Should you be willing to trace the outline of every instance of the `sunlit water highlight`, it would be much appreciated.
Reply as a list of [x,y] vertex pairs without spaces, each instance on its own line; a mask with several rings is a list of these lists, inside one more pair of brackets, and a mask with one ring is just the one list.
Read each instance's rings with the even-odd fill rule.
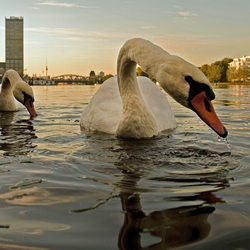
[[250,105],[250,86],[215,86],[216,98],[213,102],[218,115],[229,132],[227,141],[222,140],[193,113],[169,98],[178,123],[176,131],[166,131],[155,138],[144,140],[127,140],[104,134],[81,131],[79,124],[81,112],[100,86],[34,86],[38,116],[31,121],[25,109],[12,113],[0,113],[0,176],[1,180],[0,199],[0,248],[17,249],[164,249],[172,248],[185,249],[249,249],[250,243],[249,231],[250,227],[250,149],[249,145],[250,131],[249,117]]

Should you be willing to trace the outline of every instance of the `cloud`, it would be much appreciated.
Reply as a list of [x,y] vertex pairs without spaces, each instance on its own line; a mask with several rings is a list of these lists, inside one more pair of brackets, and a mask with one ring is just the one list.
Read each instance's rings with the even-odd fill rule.
[[140,28],[145,29],[154,29],[155,27],[156,26],[152,26],[148,25],[150,26],[143,26]]
[[122,45],[124,41],[134,37],[142,37],[150,40],[166,49],[174,52],[175,51],[185,50],[191,47],[198,46],[200,42],[197,42],[197,36],[177,35],[170,34],[168,35],[158,35],[146,33],[141,32],[141,33],[112,32],[100,31],[88,31],[72,29],[56,28],[40,27],[35,28],[25,28],[25,32],[34,33],[47,36],[54,36],[55,39],[59,39],[71,42],[72,44],[79,41],[92,42],[101,42],[101,48],[117,50]]
[[[189,11],[166,11],[166,13],[171,15],[175,16],[174,19],[177,20],[182,20],[191,19],[200,15],[193,13]],[[179,6],[174,6],[172,7],[181,9],[181,7]]]
[[188,11],[180,11],[182,12],[178,12],[177,14],[182,17],[186,17],[186,18],[198,16],[197,14],[192,13]]
[[45,2],[35,3],[35,5],[53,6],[61,7],[70,8],[98,8],[95,6],[85,6],[72,3],[65,3],[53,1],[43,1]]
[[[77,40],[77,38],[84,37],[106,38],[116,38],[129,37],[132,35],[130,34],[119,32],[113,32],[93,31],[85,31],[73,29],[56,28],[38,27],[36,28],[25,28],[26,33],[27,32],[38,33],[48,35],[52,35],[67,36],[68,39],[70,38],[68,36],[71,36],[71,40]],[[134,36],[136,35],[134,34],[133,34]]]
[[41,9],[40,8],[36,7],[30,7],[30,9],[37,10]]

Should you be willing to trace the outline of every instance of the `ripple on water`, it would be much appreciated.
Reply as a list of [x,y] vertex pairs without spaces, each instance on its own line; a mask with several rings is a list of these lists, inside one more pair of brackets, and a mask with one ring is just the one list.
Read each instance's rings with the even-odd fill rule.
[[[174,185],[170,183],[176,183],[176,185],[181,185],[184,183],[191,185],[196,182],[200,184],[205,183],[226,182],[232,178],[230,171],[238,167],[238,163],[234,158],[225,145],[222,148],[226,151],[217,150],[213,150],[209,147],[203,149],[192,140],[184,142],[170,137],[165,136],[147,140],[124,140],[116,139],[102,140],[100,135],[99,140],[88,138],[88,145],[85,145],[84,152],[75,152],[68,160],[76,163],[79,159],[81,153],[90,168],[95,161],[95,166],[92,166],[92,174],[95,175],[95,181],[98,182],[98,174],[101,173],[109,178],[114,178],[113,182],[120,179],[123,186],[129,187],[133,187],[135,179],[139,179],[141,188],[140,191],[147,192],[161,187],[165,181],[165,187]],[[132,179],[132,183],[130,178],[122,178],[128,174]],[[110,183],[109,179],[104,181]],[[78,169],[78,174],[82,171]],[[103,179],[99,182],[103,182]]]

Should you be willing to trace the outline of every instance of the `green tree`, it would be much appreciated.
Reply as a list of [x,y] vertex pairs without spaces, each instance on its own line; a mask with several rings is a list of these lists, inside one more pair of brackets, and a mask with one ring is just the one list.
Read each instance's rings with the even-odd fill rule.
[[205,76],[208,76],[208,71],[210,67],[208,64],[205,64],[201,66],[200,70],[203,72]]
[[245,82],[249,76],[249,68],[246,66],[242,66],[244,67],[239,67],[237,71],[237,77],[239,81]]
[[207,76],[209,81],[211,82],[215,82],[220,81],[222,73],[222,67],[220,65],[216,65],[214,62],[213,65],[212,63],[208,70],[208,74]]
[[237,72],[236,67],[229,67],[227,71],[227,79],[229,82],[233,82],[238,80]]
[[143,76],[147,77],[152,81],[155,83],[156,83],[156,80],[145,72],[144,72],[140,66],[139,65],[136,69],[137,76]]
[[250,71],[248,67],[246,66],[242,66],[244,67],[239,67],[237,70],[236,67],[232,67],[228,68],[227,73],[227,77],[229,81],[234,82],[234,81],[241,82],[245,82],[250,75]]
[[213,64],[220,66],[221,68],[221,79],[218,81],[222,82],[226,82],[228,81],[227,77],[227,73],[226,73],[229,66],[229,63],[234,59],[228,58],[224,58],[224,59],[220,61],[217,61]]
[[250,68],[248,66],[244,66],[243,69],[243,76],[244,82],[248,80],[247,79],[250,77]]
[[139,65],[136,69],[137,76],[142,76],[149,77],[149,75],[143,71],[141,67]]
[[[215,81],[226,82],[228,81],[227,76],[227,72],[229,64],[233,59],[229,58],[224,58],[224,59],[220,61],[215,61],[217,62],[210,64],[212,65],[205,64],[201,66],[200,70],[204,73],[206,77],[211,78],[214,82]],[[219,70],[220,68],[220,75],[219,79],[218,77],[219,76],[215,77],[215,73],[215,72]],[[214,78],[214,77],[216,78],[217,79],[215,80],[213,80]],[[219,67],[214,67],[217,66]],[[218,71],[217,74],[218,75]],[[213,66],[214,65],[216,66]]]

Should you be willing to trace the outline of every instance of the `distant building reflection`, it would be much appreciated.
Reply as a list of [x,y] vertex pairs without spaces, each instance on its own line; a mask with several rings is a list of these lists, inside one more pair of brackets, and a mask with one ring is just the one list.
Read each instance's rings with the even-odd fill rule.
[[0,142],[0,155],[5,156],[9,156],[26,155],[32,151],[36,147],[31,140],[37,138],[34,131],[35,131],[31,121],[29,120],[24,120],[14,121],[15,112],[0,112],[0,129],[1,133]]

